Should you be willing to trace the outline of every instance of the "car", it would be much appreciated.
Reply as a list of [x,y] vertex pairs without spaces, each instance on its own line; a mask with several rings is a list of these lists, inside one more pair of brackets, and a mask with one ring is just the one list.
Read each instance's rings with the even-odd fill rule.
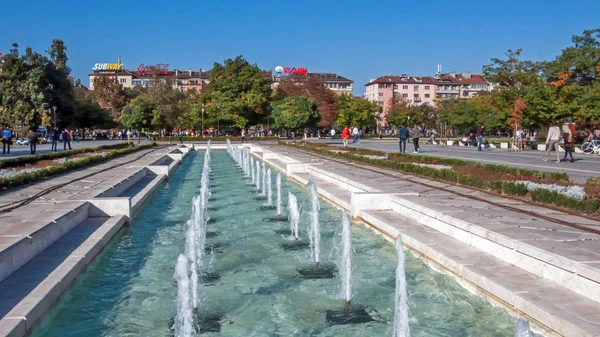
[[16,141],[17,146],[18,145],[28,145],[30,144],[28,139],[23,138]]

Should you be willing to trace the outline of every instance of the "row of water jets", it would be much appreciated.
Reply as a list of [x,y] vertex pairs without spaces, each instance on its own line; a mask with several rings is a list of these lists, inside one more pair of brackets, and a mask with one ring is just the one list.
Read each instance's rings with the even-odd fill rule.
[[209,218],[207,214],[207,206],[211,193],[209,187],[209,181],[211,154],[209,141],[206,146],[201,182],[200,193],[192,199],[192,214],[190,219],[186,223],[186,229],[185,254],[179,254],[177,262],[174,277],[177,283],[176,315],[173,328],[175,337],[187,337],[192,336],[195,332],[200,331],[199,323],[194,318],[194,313],[198,310],[200,299],[199,271],[211,262],[205,261],[206,225]]
[[[203,267],[204,249],[206,234],[206,225],[208,218],[206,214],[206,208],[210,193],[208,186],[210,167],[210,140],[206,148],[200,194],[194,198],[191,219],[187,221],[186,242],[186,254],[179,256],[176,268],[175,276],[178,285],[177,304],[177,313],[175,323],[175,337],[182,337],[192,336],[194,330],[199,331],[193,318],[193,313],[198,307],[198,270]],[[397,258],[394,321],[393,337],[410,337],[409,316],[409,301],[405,270],[405,251],[400,236],[395,239]],[[272,206],[271,169],[262,162],[254,159],[248,149],[233,147],[227,139],[227,151],[242,169],[246,177],[250,178],[262,197],[266,197],[268,206]],[[350,304],[352,297],[352,279],[353,257],[350,220],[347,212],[343,211],[342,219],[341,244],[341,261],[339,268],[341,287],[341,294],[345,300],[346,304]],[[320,262],[320,233],[319,214],[320,206],[316,182],[310,182],[308,186],[310,191],[311,203],[309,236],[311,252],[311,256],[317,266]],[[295,240],[299,240],[299,232],[300,210],[296,196],[288,191],[288,209],[291,234]],[[514,335],[516,337],[533,337],[528,322],[519,318]],[[276,182],[276,208],[278,217],[282,216],[281,184],[282,174],[278,172]]]

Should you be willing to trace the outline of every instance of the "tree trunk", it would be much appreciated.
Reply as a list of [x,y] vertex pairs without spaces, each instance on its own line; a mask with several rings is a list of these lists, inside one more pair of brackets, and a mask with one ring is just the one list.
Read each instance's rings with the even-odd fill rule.
[[138,137],[137,141],[138,145],[140,144],[141,130],[138,130]]

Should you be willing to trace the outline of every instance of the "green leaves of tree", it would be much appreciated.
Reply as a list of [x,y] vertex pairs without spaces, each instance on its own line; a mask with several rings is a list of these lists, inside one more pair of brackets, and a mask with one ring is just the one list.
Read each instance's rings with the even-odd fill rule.
[[293,96],[291,97],[287,97],[280,101],[273,103],[272,114],[274,121],[273,125],[276,127],[286,129],[295,129],[314,126],[319,118],[316,105],[315,103],[304,96]]

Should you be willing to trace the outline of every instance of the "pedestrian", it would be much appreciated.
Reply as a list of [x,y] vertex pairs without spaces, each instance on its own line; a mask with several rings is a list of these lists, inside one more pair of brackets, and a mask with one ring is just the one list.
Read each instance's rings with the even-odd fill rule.
[[400,153],[405,153],[406,151],[406,144],[408,137],[409,139],[410,132],[408,128],[403,124],[398,133],[399,141]]
[[574,124],[570,123],[565,123],[563,126],[563,138],[564,142],[565,154],[563,160],[564,161],[566,161],[569,154],[570,158],[570,162],[574,162],[575,160],[573,155],[574,141],[573,142],[574,136],[573,138],[574,132]]
[[334,128],[332,128],[330,132],[332,142],[333,140],[334,142],[335,134],[336,132]]
[[63,144],[63,150],[66,150],[67,146],[69,147],[69,150],[72,150],[70,142],[70,136],[68,130],[65,128],[62,134],[61,133]]
[[2,131],[3,154],[10,154],[10,147],[12,144],[12,132],[8,126],[5,126]]
[[359,143],[358,139],[359,133],[359,129],[355,126],[352,131],[353,139],[353,144],[357,144]]
[[547,162],[551,151],[554,147],[557,155],[557,159],[556,162],[558,163],[560,162],[559,151],[559,145],[558,143],[560,139],[560,135],[561,133],[559,127],[558,127],[556,122],[553,122],[551,127],[549,129],[546,141],[547,149],[547,153],[546,157],[541,158],[546,162]]
[[520,150],[524,150],[524,144],[523,140],[524,134],[524,132],[521,127],[520,129],[518,129],[516,134],[517,144],[517,149]]
[[343,129],[342,134],[343,143],[345,148],[349,145],[348,144],[350,136],[350,130],[347,126]]
[[79,129],[77,129],[75,133],[75,139],[77,143],[79,143],[81,138],[81,133]]
[[57,144],[60,136],[58,130],[54,129],[51,134],[51,151],[57,151]]
[[477,129],[476,133],[476,137],[478,145],[478,151],[483,151],[482,148],[482,144],[483,138],[485,131],[485,125],[483,124],[481,124],[480,128]]
[[183,144],[183,137],[184,135],[183,130],[180,130],[179,134],[179,138],[180,144]]
[[242,139],[242,143],[244,143],[246,135],[246,129],[244,129],[246,128],[242,129],[241,135]]
[[27,138],[29,142],[30,147],[30,151],[31,155],[34,155],[36,152],[36,147],[38,142],[38,138],[37,134],[34,129],[31,129],[27,135]]
[[411,134],[413,142],[414,149],[413,153],[419,153],[420,151],[419,145],[420,131],[421,131],[418,125],[415,123],[411,131]]

